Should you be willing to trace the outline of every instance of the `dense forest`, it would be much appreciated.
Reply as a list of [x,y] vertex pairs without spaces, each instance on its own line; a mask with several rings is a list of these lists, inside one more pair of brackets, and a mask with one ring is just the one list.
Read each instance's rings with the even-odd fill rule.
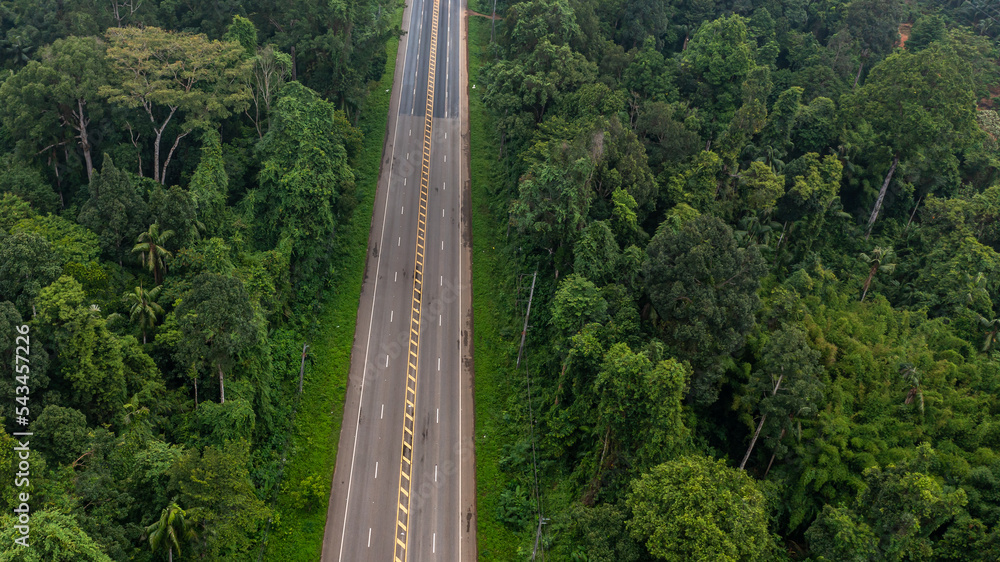
[[525,560],[537,547],[546,559],[583,561],[698,560],[1000,560],[1000,292],[1000,145],[1000,119],[993,108],[1000,91],[997,45],[1000,19],[995,3],[973,1],[811,0],[498,0],[493,44],[478,77],[500,152],[490,205],[506,245],[497,248],[522,276],[516,295],[523,314],[534,272],[538,272],[520,372],[513,372],[518,337],[511,337],[507,440],[499,464],[506,483],[492,517],[514,532]]
[[[256,560],[273,507],[299,378],[301,349],[314,331],[330,275],[343,249],[339,230],[357,205],[357,160],[363,136],[357,126],[371,85],[384,73],[387,41],[399,35],[396,2],[237,1],[195,2],[148,0],[1,0],[0,5],[0,361],[5,366],[0,384],[0,561],[104,561],[189,559]],[[15,432],[32,432],[30,486],[15,488]],[[17,547],[14,510],[30,491],[31,548]],[[289,491],[305,509],[325,506],[328,483]],[[20,365],[26,353],[31,376],[19,381],[6,366]],[[31,349],[15,341],[26,324]],[[30,395],[16,388],[27,381]]]

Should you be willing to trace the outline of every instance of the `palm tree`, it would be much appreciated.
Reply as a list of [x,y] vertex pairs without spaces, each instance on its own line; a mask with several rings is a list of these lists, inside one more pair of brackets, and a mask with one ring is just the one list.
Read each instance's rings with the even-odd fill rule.
[[147,266],[154,275],[154,281],[158,286],[162,281],[162,274],[166,269],[166,260],[172,257],[172,253],[164,247],[165,242],[174,235],[174,231],[170,230],[160,232],[158,222],[154,222],[146,232],[141,233],[138,237],[138,243],[132,248],[132,253],[138,253],[142,265]]
[[188,541],[195,538],[195,533],[193,528],[188,527],[185,518],[186,513],[174,501],[161,512],[160,520],[146,527],[146,534],[148,535],[151,548],[154,552],[162,551],[165,547],[168,551],[168,560],[172,562],[173,549],[181,552],[180,544],[182,540]]
[[1000,318],[992,318],[992,319],[981,316],[979,316],[979,322],[986,328],[985,332],[986,336],[982,348],[982,352],[986,352],[990,350],[995,342],[998,334],[1000,331]]
[[924,399],[921,391],[919,385],[921,375],[918,369],[911,363],[902,363],[899,367],[899,373],[904,382],[911,387],[904,401],[904,404],[910,404],[915,397],[920,398],[918,403],[920,413],[923,414],[924,410]]
[[163,308],[154,301],[160,293],[161,287],[156,287],[147,291],[140,285],[133,291],[124,295],[123,299],[126,303],[131,305],[130,312],[130,320],[134,322],[138,320],[142,332],[143,340],[143,344],[147,343],[147,330],[152,329],[154,327],[159,316],[164,314]]
[[887,263],[890,258],[893,250],[880,247],[875,247],[870,256],[862,252],[860,256],[870,268],[868,276],[863,286],[863,294],[861,300],[862,303],[865,298],[876,273],[880,272],[891,273],[895,268],[896,264],[892,263]]

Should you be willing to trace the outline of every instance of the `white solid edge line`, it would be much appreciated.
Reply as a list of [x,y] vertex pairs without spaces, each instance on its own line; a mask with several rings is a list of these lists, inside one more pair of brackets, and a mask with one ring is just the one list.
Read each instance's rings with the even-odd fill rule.
[[[380,268],[382,252],[377,259],[375,281],[366,346],[365,357],[357,417],[358,421],[355,428],[355,436],[352,451],[351,468],[349,474],[348,486],[345,503],[344,519],[340,547],[337,559],[342,562],[345,536],[349,510],[350,497],[353,481],[353,474],[356,458],[357,444],[360,426],[360,417],[363,401],[364,387],[366,379],[368,359],[370,348],[370,340],[378,287],[378,275]],[[380,245],[384,247],[384,240],[385,226],[391,181],[396,140],[399,128],[398,114],[396,120],[396,125],[393,136],[393,144],[388,175],[386,185],[385,198],[380,236]],[[408,48],[408,40],[404,44],[403,63],[403,70],[405,74],[406,52]],[[397,98],[397,114],[399,108],[398,104],[401,100],[401,91],[402,84],[398,85],[400,94]],[[412,27],[412,17],[409,22]]]
[[[463,350],[460,349],[458,373],[459,387],[459,457],[458,462],[459,468],[458,491],[460,514],[462,502],[462,460],[461,456],[462,444],[462,375],[461,370]],[[459,305],[456,309],[458,314],[459,326],[461,326],[463,300],[462,299],[462,244],[456,244],[459,255]],[[462,60],[462,31],[464,18],[460,16],[458,21],[459,29],[459,67],[461,70]],[[461,517],[458,517],[458,547],[459,552],[458,561],[462,562],[462,534]],[[460,144],[458,165],[459,171],[459,186],[464,185],[462,176],[463,172],[461,163],[462,159]],[[459,129],[461,133],[462,104],[461,84],[459,84]],[[459,209],[462,209],[462,196],[463,190],[459,188]],[[464,10],[464,0],[459,0],[459,9]],[[461,232],[462,224],[460,219],[459,223],[459,240],[461,240]]]

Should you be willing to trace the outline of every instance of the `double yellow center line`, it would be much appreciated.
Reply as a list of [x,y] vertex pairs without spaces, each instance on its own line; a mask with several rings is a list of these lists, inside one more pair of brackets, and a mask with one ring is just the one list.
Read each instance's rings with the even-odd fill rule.
[[404,415],[401,449],[396,531],[394,554],[394,562],[405,562],[408,547],[411,482],[415,425],[415,411],[418,370],[422,285],[423,277],[431,145],[434,96],[435,64],[439,13],[439,0],[434,0],[433,5],[424,129],[416,244],[411,309],[409,341],[407,361]]

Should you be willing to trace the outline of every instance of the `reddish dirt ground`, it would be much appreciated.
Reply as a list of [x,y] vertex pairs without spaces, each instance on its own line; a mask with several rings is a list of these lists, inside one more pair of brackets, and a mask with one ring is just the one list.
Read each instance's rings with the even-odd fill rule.
[[903,23],[899,25],[898,31],[900,38],[898,42],[898,46],[905,48],[905,42],[908,40],[910,33],[913,24],[909,23]]
[[[472,10],[467,9],[466,11],[468,15],[483,17],[489,19],[492,17],[489,15],[479,13]],[[498,20],[502,20],[502,18],[498,15],[493,18],[493,19]]]

